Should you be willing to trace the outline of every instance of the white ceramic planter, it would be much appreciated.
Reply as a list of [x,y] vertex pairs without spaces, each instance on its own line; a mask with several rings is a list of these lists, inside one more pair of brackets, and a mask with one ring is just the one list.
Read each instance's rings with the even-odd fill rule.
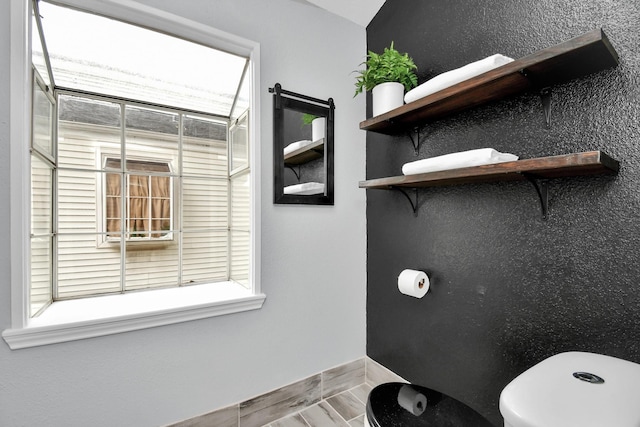
[[312,127],[312,141],[317,141],[320,139],[325,138],[326,121],[326,117],[315,118],[311,123]]
[[377,116],[404,105],[404,85],[397,82],[389,82],[376,85],[372,90],[373,102],[373,116]]

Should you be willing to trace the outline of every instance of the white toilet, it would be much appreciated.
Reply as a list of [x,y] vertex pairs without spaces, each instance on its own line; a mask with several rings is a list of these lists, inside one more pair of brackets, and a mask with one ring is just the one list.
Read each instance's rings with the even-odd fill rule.
[[640,364],[604,355],[580,352],[567,352],[558,354],[544,360],[521,374],[508,384],[501,393],[499,404],[505,427],[640,427]]

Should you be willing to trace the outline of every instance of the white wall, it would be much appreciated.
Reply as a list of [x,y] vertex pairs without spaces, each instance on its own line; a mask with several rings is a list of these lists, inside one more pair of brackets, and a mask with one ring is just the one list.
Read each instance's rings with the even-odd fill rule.
[[[14,351],[0,340],[0,426],[158,426],[188,418],[239,401],[365,355],[366,240],[365,225],[365,191],[357,189],[357,181],[365,177],[365,134],[357,129],[365,113],[364,96],[353,98],[354,71],[365,56],[365,29],[319,9],[289,0],[194,0],[186,2],[144,0],[144,3],[261,43],[262,126],[260,130],[262,145],[262,289],[268,296],[261,310],[110,336]],[[272,130],[271,97],[266,90],[278,81],[287,89],[320,98],[333,97],[336,103],[335,154],[335,207],[279,206],[272,205]],[[9,153],[9,2],[3,2],[0,11],[0,200],[8,201]],[[0,234],[5,237],[0,244],[0,330],[10,327],[10,289],[9,204],[0,202]]]

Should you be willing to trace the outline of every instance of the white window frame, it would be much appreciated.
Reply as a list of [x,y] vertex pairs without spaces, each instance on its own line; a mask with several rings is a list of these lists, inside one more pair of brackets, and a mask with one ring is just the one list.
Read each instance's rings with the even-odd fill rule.
[[250,285],[248,289],[234,282],[217,283],[128,294],[55,302],[38,317],[29,319],[29,284],[30,186],[29,149],[31,122],[31,97],[23,95],[32,91],[30,44],[31,10],[30,0],[10,0],[10,165],[11,275],[11,328],[3,331],[2,336],[11,349],[39,346],[160,326],[261,308],[266,297],[260,290],[260,161],[260,44],[175,15],[128,0],[62,0],[57,3],[133,23],[152,29],[157,28],[168,33],[249,58],[249,72],[251,76],[251,100],[252,110],[249,115],[250,137],[251,192],[252,198],[251,218]]

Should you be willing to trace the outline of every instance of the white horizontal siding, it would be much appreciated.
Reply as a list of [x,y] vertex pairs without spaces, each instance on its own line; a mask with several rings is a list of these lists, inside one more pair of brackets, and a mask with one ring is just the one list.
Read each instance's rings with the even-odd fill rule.
[[126,271],[126,282],[127,290],[147,289],[179,285],[179,256],[177,244],[173,244],[162,249],[144,249],[140,244],[140,249],[127,251],[126,263],[125,267]]
[[[77,297],[86,295],[119,292],[120,288],[120,253],[119,248],[111,248],[97,249],[96,244],[99,236],[95,234],[79,235],[73,235],[60,234],[58,238],[58,269],[57,273],[58,285],[58,298],[64,298]],[[95,219],[93,229],[95,233]]]
[[226,141],[208,140],[204,140],[200,138],[186,137],[183,140],[183,175],[188,176],[197,176],[226,179],[227,175],[228,154]]
[[228,278],[227,266],[228,252],[227,246],[228,233],[226,229],[217,231],[184,232],[182,236],[183,242],[183,275],[182,279],[183,283],[200,283],[208,281],[225,280]]

